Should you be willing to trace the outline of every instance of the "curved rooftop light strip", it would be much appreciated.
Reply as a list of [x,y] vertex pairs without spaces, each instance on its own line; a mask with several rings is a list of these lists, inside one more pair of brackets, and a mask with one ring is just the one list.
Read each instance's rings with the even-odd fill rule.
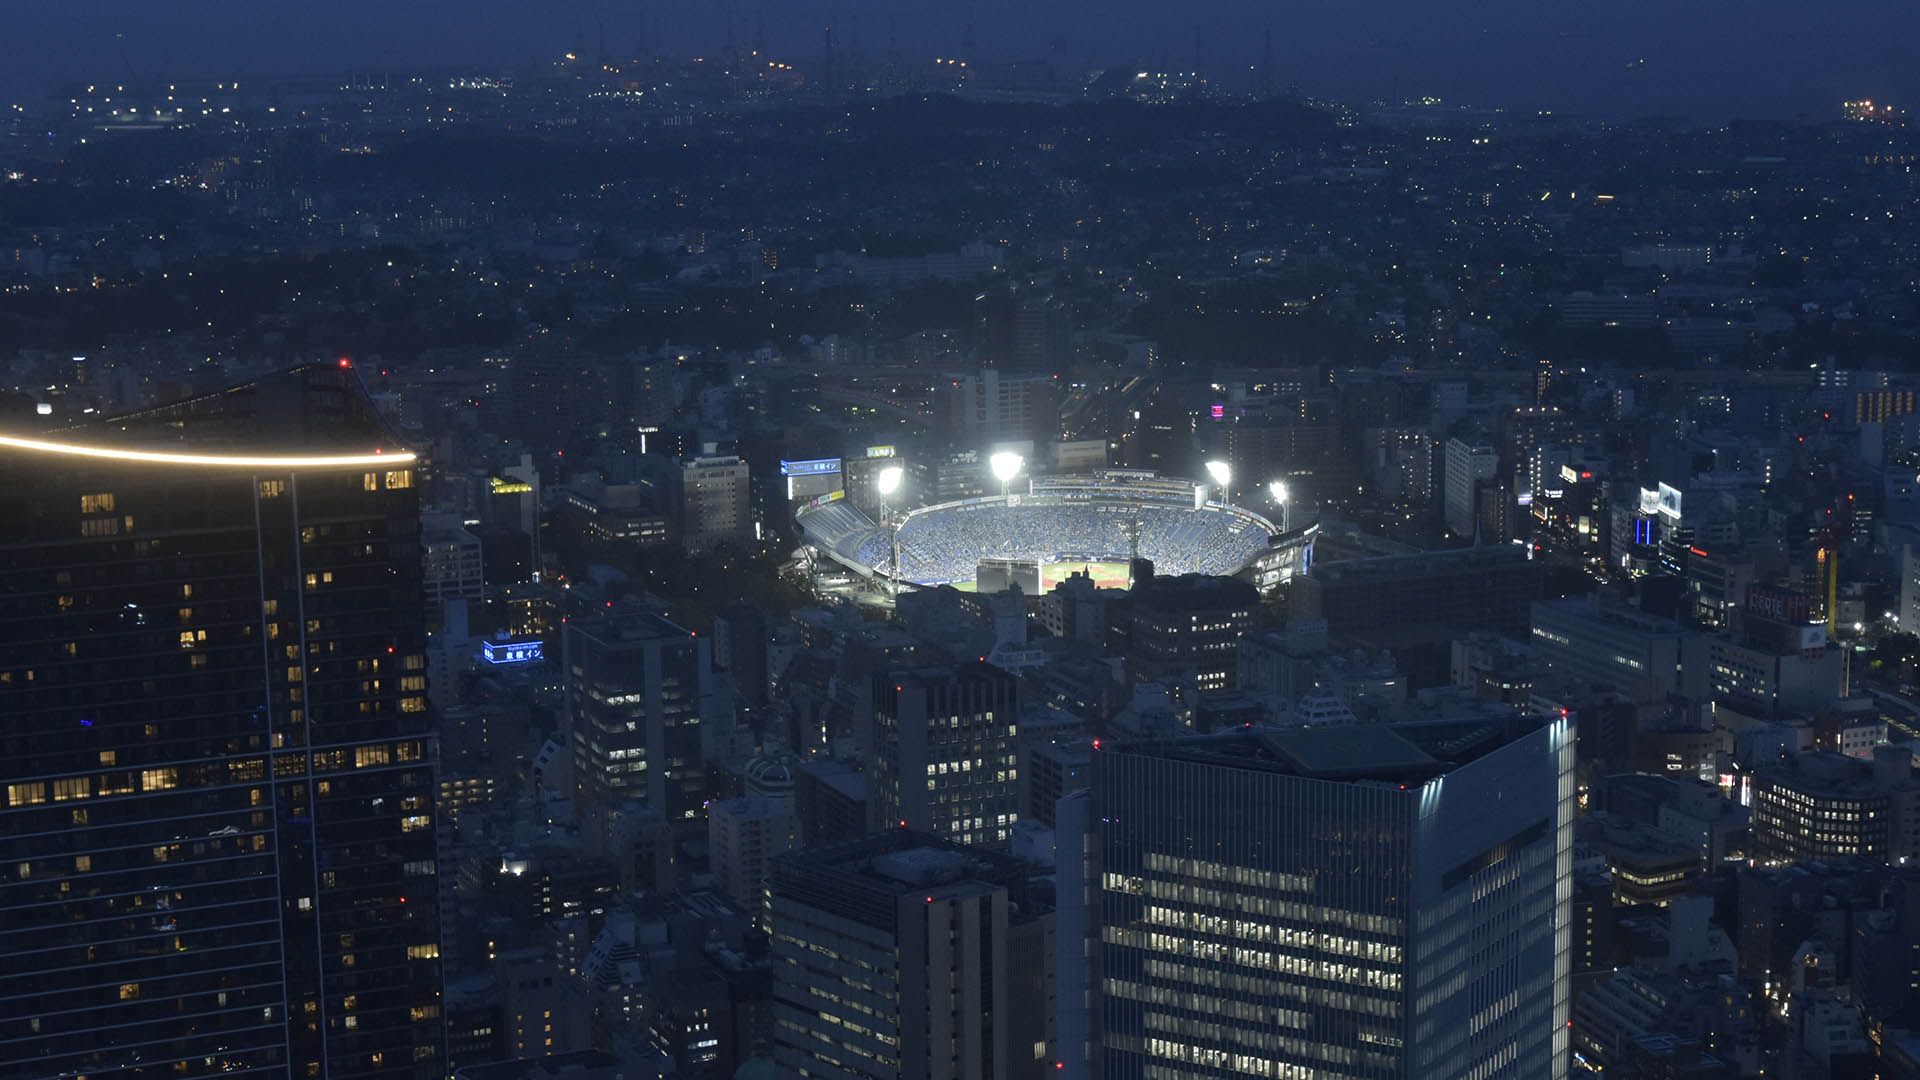
[[287,469],[368,466],[398,466],[412,463],[417,456],[410,452],[326,455],[279,455],[203,454],[132,450],[114,447],[67,444],[0,435],[0,445],[24,450],[122,462],[226,468],[258,468]]

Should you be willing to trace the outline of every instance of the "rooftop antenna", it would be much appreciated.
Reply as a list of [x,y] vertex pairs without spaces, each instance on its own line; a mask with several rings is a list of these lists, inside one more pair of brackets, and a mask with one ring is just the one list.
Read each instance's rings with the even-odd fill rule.
[[1272,35],[1270,27],[1265,30],[1264,37],[1260,87],[1260,92],[1263,97],[1270,97],[1273,92],[1273,67]]
[[822,79],[824,87],[831,89],[834,85],[834,46],[832,25],[828,25],[824,30],[823,69],[823,75]]

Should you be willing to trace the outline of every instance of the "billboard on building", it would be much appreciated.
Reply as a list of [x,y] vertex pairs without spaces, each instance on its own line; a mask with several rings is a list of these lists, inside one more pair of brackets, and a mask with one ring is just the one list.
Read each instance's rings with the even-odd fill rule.
[[1773,586],[1754,584],[1748,586],[1746,598],[1746,610],[1750,615],[1780,623],[1805,624],[1812,619],[1812,598],[1806,594]]

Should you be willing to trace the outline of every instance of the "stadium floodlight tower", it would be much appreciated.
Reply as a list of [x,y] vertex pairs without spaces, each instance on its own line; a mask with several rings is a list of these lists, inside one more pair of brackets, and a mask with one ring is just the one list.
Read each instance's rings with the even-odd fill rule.
[[[1010,484],[1013,479],[1018,476],[1024,464],[1024,458],[1019,454],[1008,450],[992,454],[989,460],[990,471],[1000,483],[1002,490],[1003,511],[1007,516],[1007,524],[1011,526]],[[1009,527],[1003,539],[1003,547],[1010,548],[1012,540],[1012,531]]]
[[1281,509],[1281,528],[1283,533],[1290,531],[1290,507],[1287,487],[1284,481],[1276,480],[1269,483],[1268,487],[1271,498]]
[[1210,478],[1220,488],[1220,500],[1223,504],[1230,501],[1228,490],[1231,478],[1231,467],[1226,461],[1217,459],[1205,462],[1205,468]]
[[1025,463],[1023,456],[1018,453],[1009,451],[992,454],[988,462],[993,475],[1001,484],[1004,498],[1008,493],[1011,481],[1018,476]]
[[904,469],[897,465],[890,465],[881,469],[875,478],[875,485],[885,511],[888,539],[889,569],[889,593],[897,601],[899,565],[898,522],[892,499],[904,480]]

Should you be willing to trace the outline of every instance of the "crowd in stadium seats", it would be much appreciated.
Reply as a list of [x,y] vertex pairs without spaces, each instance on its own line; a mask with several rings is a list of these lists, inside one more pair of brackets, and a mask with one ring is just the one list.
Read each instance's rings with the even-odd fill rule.
[[[1170,501],[1135,504],[1068,503],[1052,500],[1029,500],[1009,506],[993,501],[922,511],[904,520],[900,530],[900,568],[903,579],[925,583],[971,581],[979,558],[1033,558],[1045,563],[1076,559],[1115,561],[1127,559],[1130,547],[1123,524],[1132,517],[1141,521],[1140,556],[1153,560],[1159,573],[1234,574],[1267,547],[1268,533],[1256,519],[1216,510],[1197,511]],[[839,538],[835,550],[867,567],[883,570],[889,565],[885,530],[864,532],[835,518],[825,523],[830,532],[816,529],[813,515],[805,523],[818,542],[830,535]]]
[[876,527],[875,523],[852,504],[843,500],[826,503],[805,513],[804,525],[812,540],[817,546],[843,552],[855,550]]

